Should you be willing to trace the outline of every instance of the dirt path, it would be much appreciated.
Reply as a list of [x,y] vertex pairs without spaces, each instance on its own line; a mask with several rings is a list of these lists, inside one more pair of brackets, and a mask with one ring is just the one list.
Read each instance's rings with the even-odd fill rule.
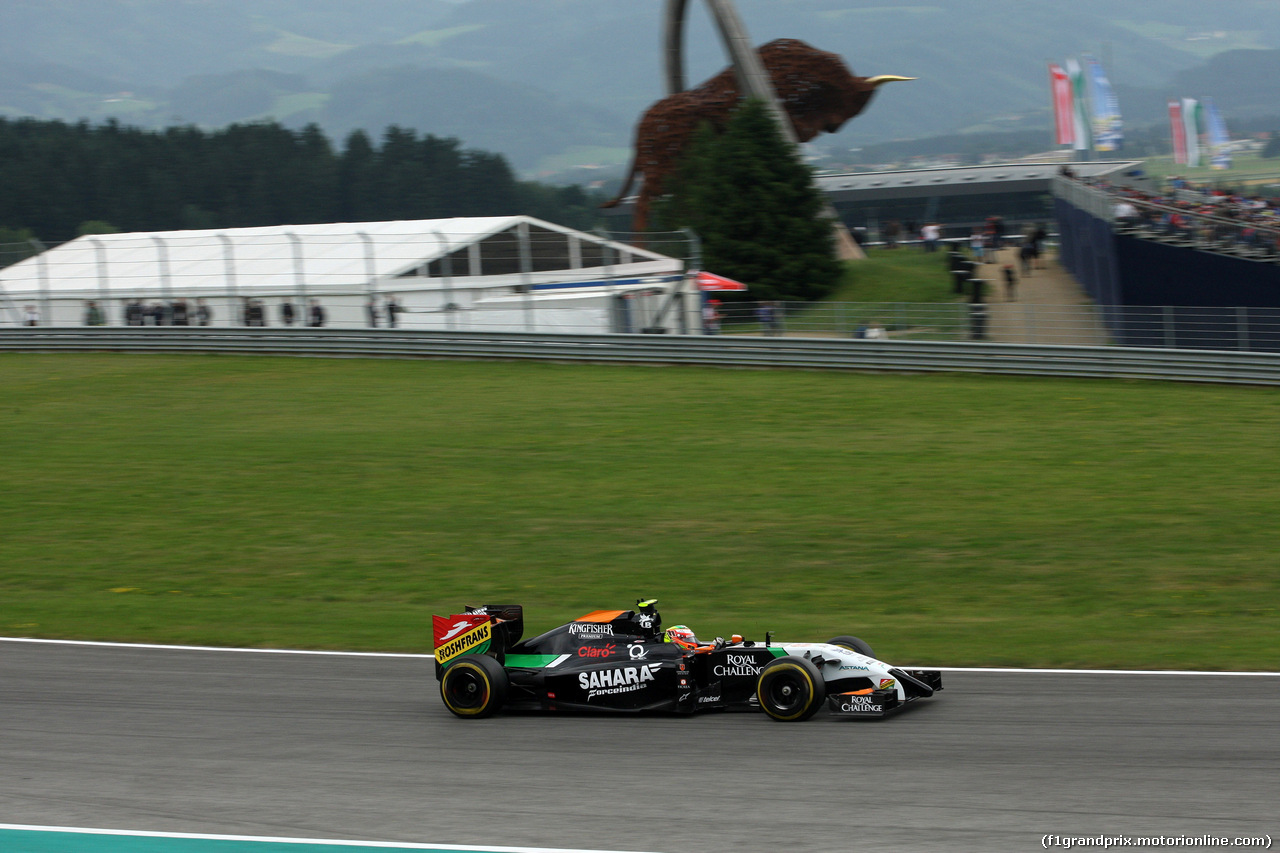
[[[1024,275],[1021,271],[1016,247],[999,251],[997,262],[983,264],[977,272],[989,282],[986,291],[988,305],[988,341],[1007,343],[1037,343],[1075,345],[1108,345],[1109,337],[1092,302],[1079,285],[1059,263],[1056,255],[1040,258],[1041,267]],[[1006,292],[1003,269],[1007,264],[1013,267],[1017,281],[1012,297]]]

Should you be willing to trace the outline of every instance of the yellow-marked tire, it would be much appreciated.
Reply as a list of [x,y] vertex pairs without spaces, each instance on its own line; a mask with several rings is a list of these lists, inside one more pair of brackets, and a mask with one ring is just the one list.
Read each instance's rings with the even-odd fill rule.
[[868,657],[875,657],[872,647],[864,641],[857,637],[848,635],[842,635],[828,640],[826,644],[841,646]]
[[757,683],[757,698],[762,709],[775,720],[786,722],[796,722],[806,720],[815,714],[825,699],[825,682],[817,667],[806,658],[790,656],[773,660],[762,668]]
[[479,718],[488,717],[503,707],[508,691],[509,681],[506,671],[498,661],[488,655],[475,654],[465,656],[449,665],[444,671],[440,684],[441,696],[446,707],[457,716],[465,718]]

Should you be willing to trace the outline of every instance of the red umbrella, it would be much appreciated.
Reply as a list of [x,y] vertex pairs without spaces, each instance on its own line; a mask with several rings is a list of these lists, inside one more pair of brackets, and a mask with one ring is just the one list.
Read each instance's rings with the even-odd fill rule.
[[747,291],[747,286],[740,282],[721,276],[706,272],[696,272],[696,282],[700,290],[705,291]]

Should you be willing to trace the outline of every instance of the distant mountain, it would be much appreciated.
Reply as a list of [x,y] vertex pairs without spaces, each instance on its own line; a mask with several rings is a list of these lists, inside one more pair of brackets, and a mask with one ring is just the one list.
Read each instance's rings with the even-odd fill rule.
[[149,0],[5,0],[0,5],[0,54],[12,61],[47,61],[149,85],[172,87],[188,76],[255,68],[298,72],[319,61],[366,44],[389,43],[432,26],[455,7],[446,0]]
[[345,134],[361,128],[383,129],[391,123],[414,129],[428,128],[431,134],[462,139],[470,148],[507,153],[516,166],[531,168],[541,159],[577,146],[626,144],[616,117],[584,105],[566,103],[537,88],[497,81],[470,70],[406,67],[375,70],[340,80],[332,86],[326,103],[318,109],[293,115],[289,122],[315,121],[331,133]]
[[1277,82],[1280,78],[1280,50],[1234,50],[1214,56],[1202,67],[1178,74],[1169,88],[1188,97],[1212,96],[1220,110],[1232,115],[1276,114]]
[[183,110],[173,116],[185,122],[207,127],[217,127],[248,119],[271,115],[282,101],[310,93],[310,83],[300,75],[261,70],[244,70],[216,75],[201,75],[189,77],[168,93],[167,101],[172,110]]
[[[589,147],[591,159],[623,160],[638,113],[662,95],[661,0],[184,0],[4,0],[0,13],[0,114],[101,121],[109,116],[146,127],[192,122],[207,127],[271,117],[297,127],[314,120],[335,140],[358,127],[377,137],[391,123],[505,154],[525,172],[570,149]],[[1170,93],[1215,97],[1227,117],[1280,113],[1274,53],[1280,49],[1280,4],[1272,0],[1125,0],[939,0],[906,6],[875,0],[736,0],[742,18],[757,43],[788,35],[841,54],[858,74],[895,73],[921,78],[883,90],[869,109],[826,143],[846,148],[939,134],[1042,129],[1050,125],[1045,61],[1091,52],[1105,64],[1128,121],[1155,121]],[[686,50],[690,85],[720,70],[726,59],[702,3],[692,2]]]

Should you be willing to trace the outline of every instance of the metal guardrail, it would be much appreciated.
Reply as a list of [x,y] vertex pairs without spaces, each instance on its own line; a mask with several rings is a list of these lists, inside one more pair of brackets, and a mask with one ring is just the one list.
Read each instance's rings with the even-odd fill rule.
[[1280,353],[956,342],[699,336],[539,334],[381,330],[302,329],[122,328],[34,327],[0,331],[0,352],[81,352],[202,353],[326,357],[539,360],[605,363],[677,364],[734,367],[851,370],[885,372],[953,372],[1099,378],[1133,378],[1216,383],[1280,385]]
[[[1010,289],[997,268],[988,265],[985,292],[988,301],[976,306],[969,302],[909,303],[802,302],[726,303],[719,307],[721,333],[734,337],[746,335],[819,338],[887,337],[896,340],[937,341],[970,341],[1015,344],[1056,344],[1074,346],[1120,345],[1163,348],[1280,351],[1280,307],[1111,306],[1088,303],[1058,305],[1010,300],[1029,278]],[[574,323],[574,317],[557,316],[554,308],[548,311],[508,312],[505,323],[495,322],[493,312],[449,318],[439,313],[405,313],[394,331],[425,333],[610,334],[607,322],[598,316],[591,322]],[[290,327],[277,324],[250,327],[225,323],[213,326],[56,326],[52,328],[113,329],[148,335],[165,329],[290,331]],[[328,331],[346,330],[357,333],[370,329],[352,306],[346,322],[328,322],[323,328]],[[695,318],[672,309],[662,321],[695,332],[701,326]],[[626,321],[634,332],[642,330],[645,314],[637,302]],[[647,311],[660,310],[663,303],[656,298],[645,303]],[[25,328],[0,322],[0,330]],[[293,326],[295,332],[313,327]]]

